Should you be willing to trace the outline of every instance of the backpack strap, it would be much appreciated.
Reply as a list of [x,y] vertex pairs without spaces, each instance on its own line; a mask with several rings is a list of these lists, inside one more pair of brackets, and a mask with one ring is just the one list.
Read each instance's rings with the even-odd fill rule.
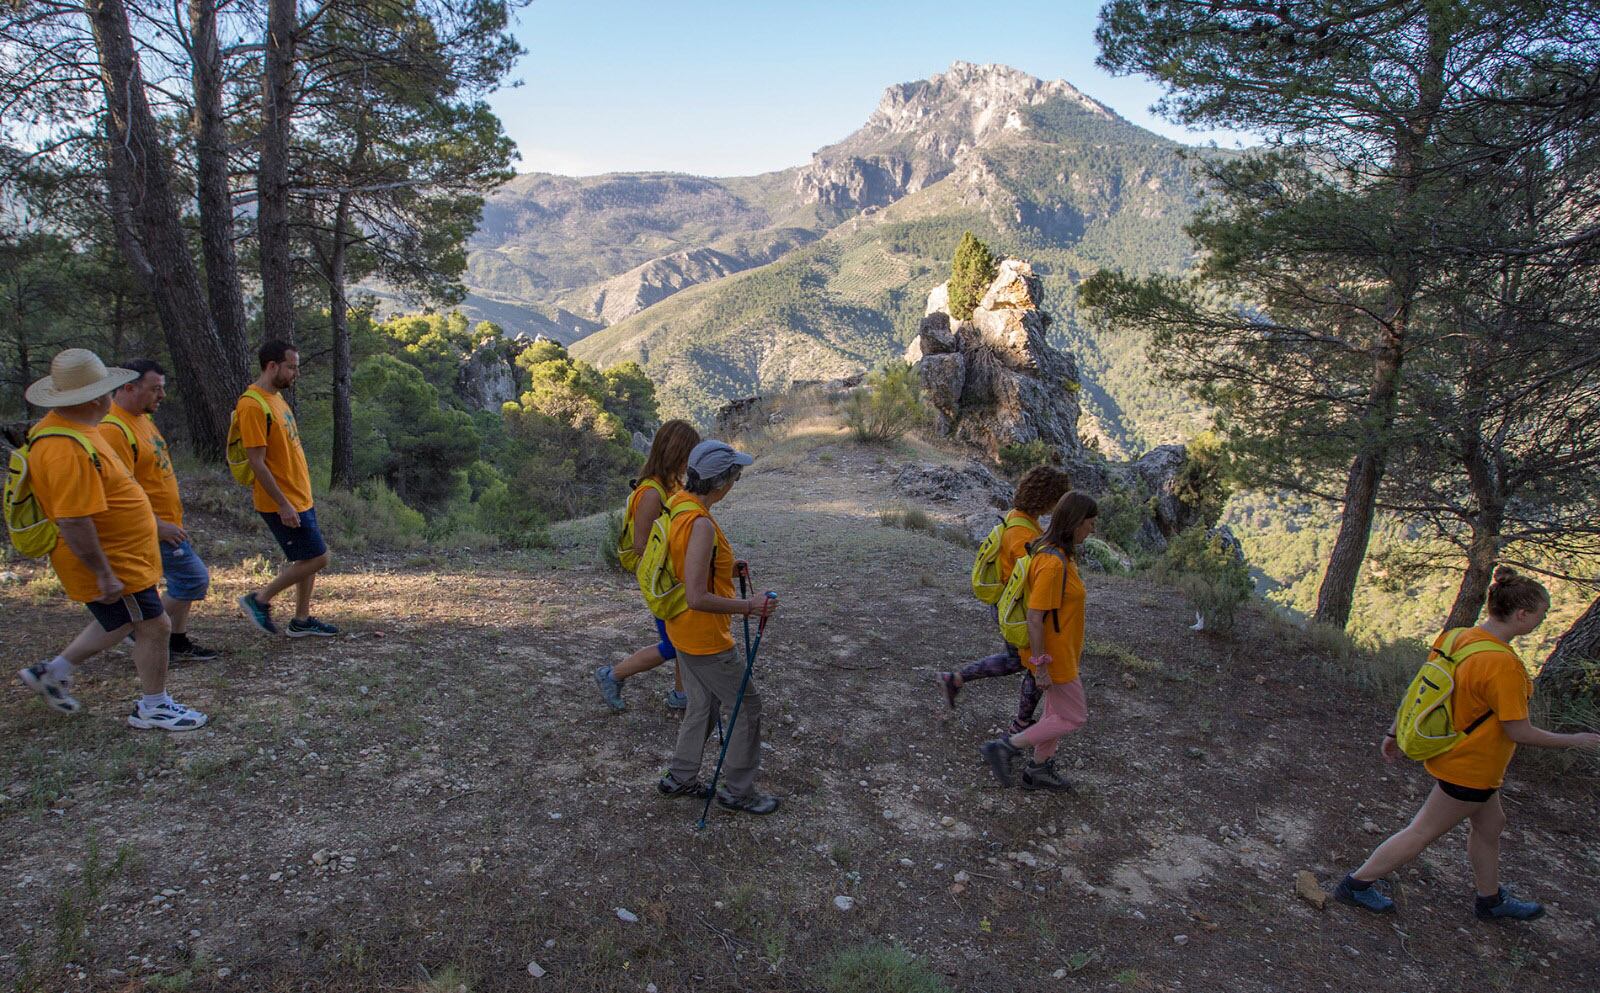
[[[1483,639],[1463,647],[1456,653],[1456,642],[1472,628],[1461,627],[1448,630],[1438,647],[1433,647],[1429,650],[1454,663],[1458,669],[1470,656],[1486,651],[1500,650],[1500,645],[1489,639]],[[1493,715],[1494,711],[1491,707],[1460,732],[1464,737],[1472,733]]]
[[[689,513],[693,517],[704,517],[712,520],[713,526],[720,534],[720,529],[705,508],[685,490],[664,503],[669,522],[680,513]],[[717,544],[714,539],[707,577],[708,585],[714,582]],[[683,577],[678,577],[681,583]]]
[[139,450],[136,436],[132,427],[117,415],[115,405],[112,410],[107,414],[104,420],[115,424],[121,431],[132,450],[134,463],[137,463]]
[[86,434],[71,428],[49,427],[38,428],[28,433],[27,440],[30,447],[38,441],[50,437],[65,437],[74,439],[81,445],[89,456],[97,471],[101,469],[101,463],[97,450]]
[[261,407],[266,420],[266,432],[269,437],[273,419],[271,405],[265,397],[252,385],[246,389],[245,395],[253,397]]

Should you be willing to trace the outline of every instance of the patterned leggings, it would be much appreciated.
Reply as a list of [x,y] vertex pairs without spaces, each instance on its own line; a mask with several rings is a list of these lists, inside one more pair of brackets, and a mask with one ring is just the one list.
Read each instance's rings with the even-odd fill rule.
[[1007,644],[1004,652],[991,655],[970,663],[961,669],[958,673],[963,684],[975,679],[991,678],[1010,675],[1020,672],[1024,674],[1019,693],[1016,723],[1019,728],[1033,723],[1033,716],[1043,694],[1036,685],[1033,675],[1023,665],[1017,647]]

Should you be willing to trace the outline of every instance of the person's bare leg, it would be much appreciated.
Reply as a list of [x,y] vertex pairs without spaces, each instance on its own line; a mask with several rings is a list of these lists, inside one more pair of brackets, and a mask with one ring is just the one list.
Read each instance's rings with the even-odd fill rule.
[[1498,791],[1469,817],[1468,855],[1473,871],[1477,895],[1484,897],[1493,897],[1499,893],[1498,869],[1500,849],[1500,838],[1507,821]]
[[664,661],[657,645],[637,650],[621,663],[612,668],[612,678],[620,682],[630,677],[657,667]]
[[171,630],[169,619],[164,615],[132,624],[135,642],[133,656],[143,693],[148,696],[164,693],[169,657],[169,642]]
[[177,600],[163,596],[162,601],[165,612],[169,616],[171,624],[171,630],[173,634],[181,634],[186,633],[188,620],[193,601]]
[[294,616],[296,620],[305,621],[310,615],[310,610],[316,577],[316,572],[304,578],[297,583],[295,588],[296,598],[296,607]]
[[1352,875],[1358,881],[1371,882],[1385,876],[1415,859],[1427,846],[1448,832],[1483,806],[1454,799],[1445,794],[1436,784],[1423,805],[1409,825],[1382,843]]
[[126,624],[110,632],[103,629],[98,622],[92,621],[59,653],[76,667],[95,655],[118,644],[132,632],[133,625]]
[[325,553],[315,558],[291,563],[270,582],[253,594],[257,602],[266,605],[277,595],[292,586],[297,586],[304,580],[315,575],[329,563],[329,555]]

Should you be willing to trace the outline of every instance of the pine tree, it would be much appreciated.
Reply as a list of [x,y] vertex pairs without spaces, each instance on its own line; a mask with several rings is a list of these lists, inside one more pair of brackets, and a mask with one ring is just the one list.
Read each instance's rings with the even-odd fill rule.
[[949,310],[952,317],[959,320],[970,320],[975,307],[994,278],[996,266],[989,248],[969,231],[964,233],[954,255],[949,286]]

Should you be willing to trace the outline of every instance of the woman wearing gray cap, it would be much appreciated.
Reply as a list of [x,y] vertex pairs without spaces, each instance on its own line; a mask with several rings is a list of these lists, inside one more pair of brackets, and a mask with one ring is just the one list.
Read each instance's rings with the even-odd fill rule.
[[[745,672],[731,633],[731,616],[765,617],[777,610],[777,597],[758,595],[743,599],[734,596],[735,557],[725,535],[710,514],[710,508],[725,498],[752,457],[718,440],[700,442],[689,455],[685,489],[669,499],[668,552],[675,575],[682,578],[688,609],[666,621],[667,633],[678,654],[688,696],[688,706],[669,768],[657,786],[662,795],[705,797],[707,788],[698,779],[705,744],[721,708],[732,708]],[[717,802],[723,809],[764,815],[776,811],[780,800],[754,790],[759,763],[762,698],[754,681],[747,687],[736,725],[731,729]]]

